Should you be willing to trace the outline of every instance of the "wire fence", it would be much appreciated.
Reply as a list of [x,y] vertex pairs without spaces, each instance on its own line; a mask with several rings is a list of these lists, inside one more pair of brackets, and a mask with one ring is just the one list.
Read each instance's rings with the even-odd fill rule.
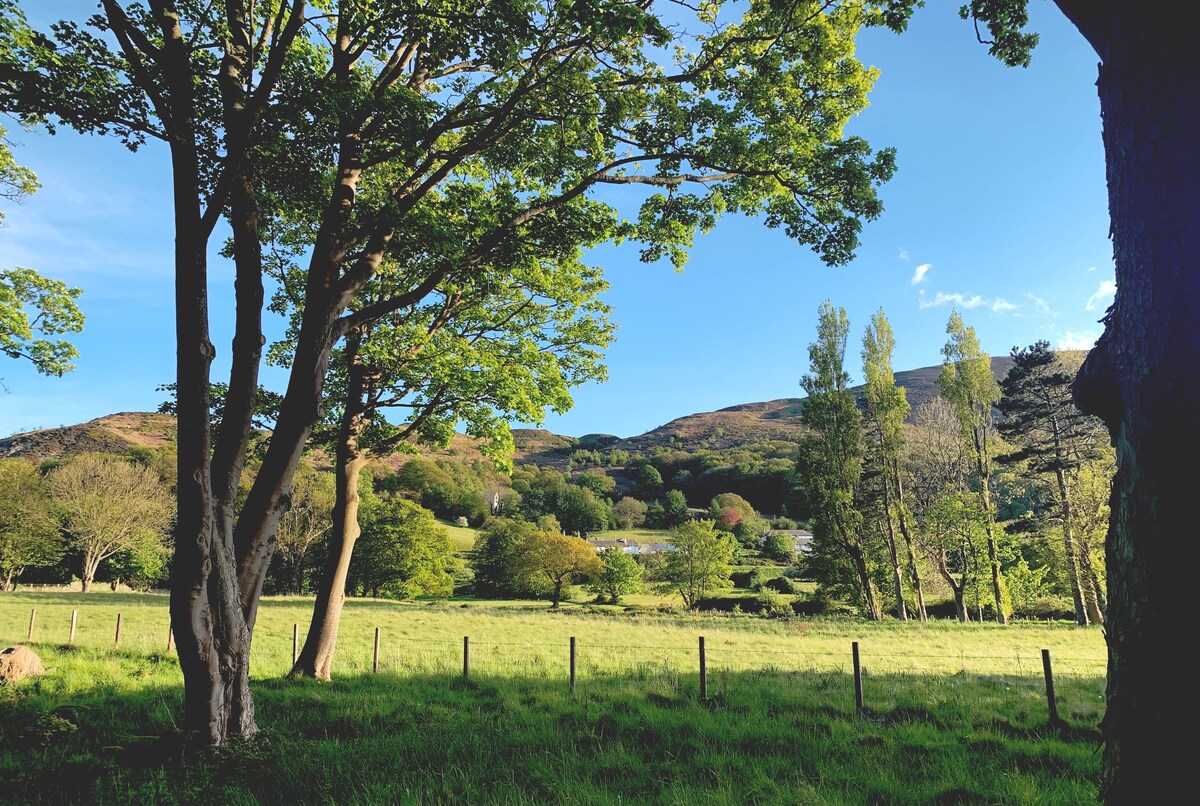
[[[378,672],[397,675],[528,678],[575,688],[593,682],[666,680],[692,691],[702,703],[718,700],[749,679],[758,687],[768,678],[780,686],[806,686],[848,698],[853,690],[854,710],[863,715],[879,708],[925,706],[972,713],[1017,704],[1030,716],[1040,707],[1043,719],[1060,724],[1064,703],[1066,717],[1083,722],[1098,722],[1103,710],[1105,658],[1018,650],[1008,653],[873,651],[869,643],[852,642],[840,650],[799,636],[786,639],[788,646],[764,646],[751,636],[738,642],[725,636],[714,641],[698,635],[668,643],[635,643],[572,637],[566,640],[509,641],[468,636],[440,638],[391,634],[375,626],[364,649],[358,624],[342,628],[337,661],[339,674]],[[174,637],[160,610],[152,620],[136,610],[134,620],[108,606],[89,613],[88,609],[61,605],[40,608],[0,607],[0,644],[22,642],[160,657],[174,654]],[[299,622],[289,626],[272,623],[256,630],[252,666],[256,677],[286,674],[293,667],[305,636]]]

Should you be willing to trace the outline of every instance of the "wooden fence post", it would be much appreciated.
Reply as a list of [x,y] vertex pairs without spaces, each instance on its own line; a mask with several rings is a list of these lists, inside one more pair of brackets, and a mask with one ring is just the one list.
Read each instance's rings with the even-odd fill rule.
[[378,673],[379,669],[380,630],[379,626],[375,627],[374,636],[373,667],[373,673]]
[[169,625],[166,652],[168,655],[172,652],[174,644],[173,637],[173,626]]
[[299,649],[298,642],[298,623],[294,623],[293,628],[292,653],[292,667],[296,665],[298,658],[298,653]]
[[27,637],[27,642],[32,642],[34,632],[36,616],[36,608],[32,608],[29,623]]
[[570,664],[569,668],[570,688],[573,693],[576,689],[576,637],[570,636]]
[[1041,650],[1045,682],[1050,723],[1053,725],[1058,725],[1060,720],[1058,715],[1050,651],[1046,649]]
[[71,619],[68,641],[68,646],[73,646],[75,638],[77,622],[77,609],[73,609]]
[[700,701],[705,704],[708,700],[707,673],[705,643],[704,636],[699,636],[699,658],[700,680]]
[[468,677],[469,673],[469,637],[464,636],[463,641],[463,675],[464,679]]
[[855,693],[855,701],[856,715],[862,715],[864,708],[859,643],[856,641],[852,643],[853,669]]
[[115,637],[114,642],[114,649],[119,648],[121,639],[122,625],[122,613],[119,612],[117,616]]

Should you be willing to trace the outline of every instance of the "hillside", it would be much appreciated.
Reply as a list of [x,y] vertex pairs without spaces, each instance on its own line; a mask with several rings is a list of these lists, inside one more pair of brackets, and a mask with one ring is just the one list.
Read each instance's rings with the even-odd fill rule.
[[[736,405],[716,411],[696,413],[675,419],[644,434],[626,438],[605,434],[591,434],[575,438],[540,429],[513,429],[516,462],[563,468],[575,450],[621,449],[633,452],[651,452],[663,446],[693,451],[703,448],[725,449],[741,445],[772,441],[797,442],[804,431],[799,421],[803,398],[783,398],[777,400]],[[23,433],[0,439],[0,457],[27,456],[38,460],[59,458],[86,452],[123,453],[134,447],[159,449],[174,441],[174,418],[170,415],[139,412],[122,412],[76,425]],[[937,396],[936,380],[941,366],[931,366],[896,373],[897,382],[906,389],[913,410]],[[420,448],[418,454],[435,458],[453,458],[469,462],[484,459],[474,438],[458,434],[445,449]],[[992,357],[992,370],[999,380],[1013,364],[1010,356]],[[393,469],[407,462],[410,455],[401,452],[381,461]],[[328,464],[319,452],[313,457],[318,466]],[[861,396],[862,385],[851,390]]]

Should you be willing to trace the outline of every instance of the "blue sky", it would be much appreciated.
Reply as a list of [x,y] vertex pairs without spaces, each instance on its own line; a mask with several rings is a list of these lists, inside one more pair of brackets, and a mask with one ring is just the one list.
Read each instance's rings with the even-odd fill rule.
[[[685,272],[638,262],[636,246],[604,247],[592,254],[614,287],[607,296],[621,329],[608,357],[609,382],[577,389],[572,412],[548,417],[546,426],[560,433],[636,435],[682,415],[753,401],[799,396],[819,304],[826,298],[846,308],[853,327],[848,369],[858,382],[861,329],[881,305],[895,328],[897,370],[937,364],[951,307],[956,305],[992,355],[1044,338],[1059,347],[1089,347],[1114,288],[1094,54],[1049,1],[1032,0],[1030,16],[1042,39],[1029,70],[1009,69],[990,58],[949,2],[918,10],[907,34],[869,32],[860,39],[859,57],[882,70],[868,108],[850,127],[877,147],[896,146],[900,171],[882,191],[885,214],[865,226],[857,258],[847,267],[827,269],[809,252],[752,219],[728,218],[697,242]],[[0,435],[73,423],[119,411],[153,410],[163,398],[154,388],[173,379],[170,197],[165,149],[153,143],[132,155],[114,142],[61,132],[55,137],[17,130],[17,158],[37,171],[44,188],[21,207],[7,207],[7,227],[0,231],[0,264],[26,266],[83,288],[87,328],[76,340],[81,352],[77,371],[60,379],[40,376],[15,361],[0,363]],[[227,369],[232,270],[214,254],[211,275],[216,380]],[[37,17],[68,14],[90,4],[72,0],[42,0]],[[266,380],[281,388],[283,375],[275,369]]]

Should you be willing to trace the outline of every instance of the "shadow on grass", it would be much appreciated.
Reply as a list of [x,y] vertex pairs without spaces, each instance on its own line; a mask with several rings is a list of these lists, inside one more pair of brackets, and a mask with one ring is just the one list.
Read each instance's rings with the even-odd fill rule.
[[[849,675],[826,672],[720,672],[709,676],[710,701],[700,704],[696,674],[601,675],[581,679],[575,693],[558,677],[391,674],[348,676],[327,684],[266,678],[254,684],[261,737],[217,750],[187,753],[175,725],[181,693],[174,664],[135,654],[64,652],[51,657],[52,675],[0,690],[0,789],[17,802],[470,802],[555,803],[659,802],[780,803],[843,802],[930,803],[1087,802],[1095,797],[1099,771],[1094,714],[1062,730],[1049,726],[1038,685],[997,677],[879,675],[868,679],[868,711],[857,717]],[[1060,712],[1104,689],[1100,678],[1078,678],[1061,688]]]

